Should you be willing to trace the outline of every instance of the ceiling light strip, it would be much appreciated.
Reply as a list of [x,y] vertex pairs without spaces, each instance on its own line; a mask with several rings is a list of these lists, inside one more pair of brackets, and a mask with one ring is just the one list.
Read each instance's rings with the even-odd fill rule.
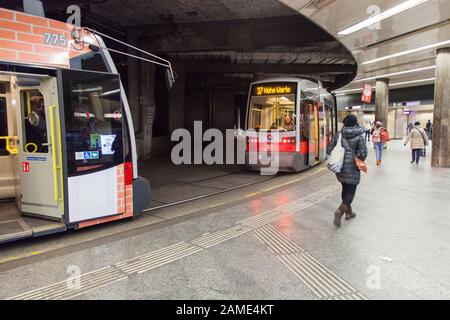
[[428,2],[430,0],[408,0],[396,6],[381,13],[371,17],[352,26],[337,33],[340,35],[348,35],[386,19],[401,13],[424,3]]
[[398,72],[387,74],[360,79],[354,81],[355,83],[382,78],[390,77],[395,76],[411,73],[429,70],[434,69],[437,67],[435,66],[428,66],[430,67],[425,67],[409,70]]
[[421,51],[435,48],[447,45],[450,45],[450,40],[446,40],[441,42],[429,45],[414,49],[403,51],[395,54],[389,55],[375,59],[371,60],[361,63],[361,65],[366,65],[382,61],[389,59],[398,57],[414,53]]
[[[425,79],[416,80],[401,82],[395,83],[388,85],[391,87],[409,84],[424,82],[434,81],[437,79],[435,78],[427,78]],[[358,92],[364,90],[361,88],[357,88],[359,89],[351,89],[338,91],[334,92],[337,95],[344,95],[348,93],[354,92]],[[372,87],[372,91],[374,91],[376,87]]]

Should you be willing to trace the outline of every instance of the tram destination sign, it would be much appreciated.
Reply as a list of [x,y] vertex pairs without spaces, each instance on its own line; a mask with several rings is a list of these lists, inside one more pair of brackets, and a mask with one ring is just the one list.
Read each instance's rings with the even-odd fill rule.
[[252,89],[252,95],[255,96],[264,96],[277,95],[296,94],[297,92],[297,84],[295,83],[291,83],[287,82],[285,83],[273,83],[255,84]]

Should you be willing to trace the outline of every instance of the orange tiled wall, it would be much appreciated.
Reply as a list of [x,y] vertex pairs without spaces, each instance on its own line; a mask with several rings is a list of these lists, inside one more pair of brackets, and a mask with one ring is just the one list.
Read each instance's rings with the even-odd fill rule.
[[[0,60],[35,64],[52,65],[62,67],[69,68],[69,59],[76,56],[90,51],[86,45],[82,50],[77,50],[73,47],[74,41],[72,38],[71,33],[73,26],[62,22],[30,15],[10,10],[0,8]],[[45,44],[44,35],[47,32],[53,34],[65,35],[68,42],[66,47]],[[91,37],[85,36],[86,39]],[[90,40],[91,43],[95,41]]]

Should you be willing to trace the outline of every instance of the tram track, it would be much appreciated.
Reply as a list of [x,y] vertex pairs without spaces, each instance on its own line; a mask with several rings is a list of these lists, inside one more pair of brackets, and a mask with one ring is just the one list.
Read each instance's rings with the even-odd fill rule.
[[[198,196],[192,197],[185,199],[153,207],[148,208],[143,210],[143,213],[146,214],[153,211],[183,204],[210,197],[218,195],[239,189],[255,185],[264,182],[275,179],[281,175],[275,175],[267,178],[235,186],[229,188],[223,189]],[[202,180],[187,184],[188,185],[196,185],[196,183],[208,181],[224,177],[231,177],[237,173],[231,173],[231,174]]]

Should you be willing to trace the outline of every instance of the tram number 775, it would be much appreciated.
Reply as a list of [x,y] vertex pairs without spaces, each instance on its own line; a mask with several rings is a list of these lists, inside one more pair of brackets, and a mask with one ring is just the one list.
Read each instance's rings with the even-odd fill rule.
[[44,43],[47,44],[51,45],[60,46],[66,47],[68,43],[66,36],[63,34],[58,34],[50,33],[46,32],[45,34],[44,32]]

